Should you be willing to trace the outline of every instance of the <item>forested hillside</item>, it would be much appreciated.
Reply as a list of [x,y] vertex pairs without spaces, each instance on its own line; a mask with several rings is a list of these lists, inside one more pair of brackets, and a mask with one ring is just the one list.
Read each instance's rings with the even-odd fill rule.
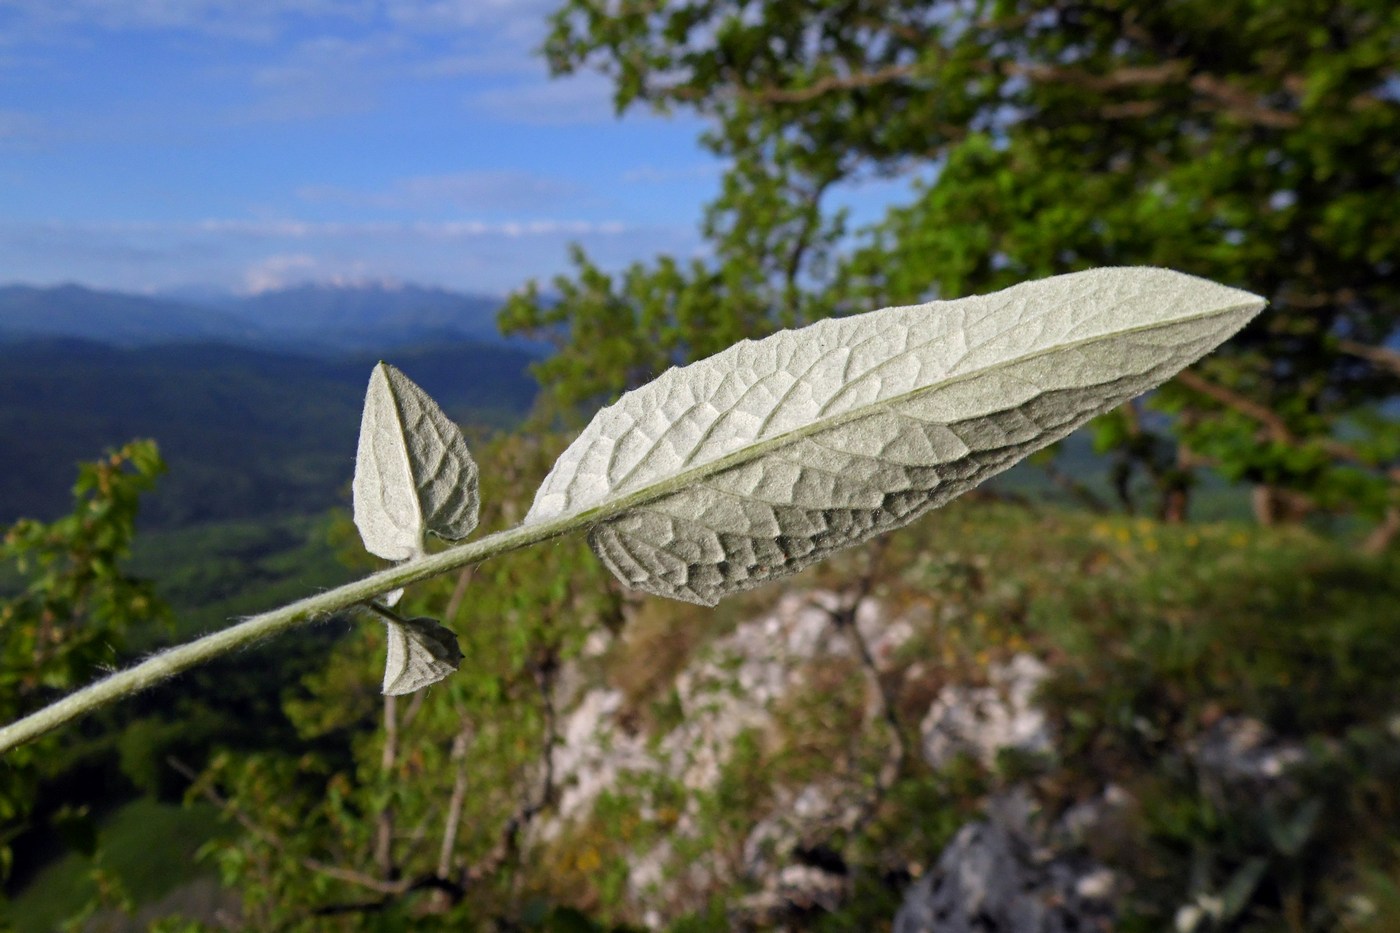
[[[307,356],[214,344],[164,344],[126,349],[70,339],[0,344],[0,435],[8,440],[0,449],[0,523],[22,516],[51,517],[64,509],[75,463],[136,437],[156,438],[171,469],[143,510],[143,521],[153,527],[242,518],[275,518],[318,511],[343,502],[353,466],[354,438],[368,373],[379,357],[363,354]],[[393,351],[393,361],[435,392],[449,411],[464,423],[492,429],[512,423],[528,409],[536,389],[527,369],[532,359],[525,351],[468,342],[440,342]]]

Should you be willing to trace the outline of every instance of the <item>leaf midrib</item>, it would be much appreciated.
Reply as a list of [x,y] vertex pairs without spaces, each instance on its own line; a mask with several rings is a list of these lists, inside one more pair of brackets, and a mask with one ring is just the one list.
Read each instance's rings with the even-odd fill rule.
[[[634,508],[665,498],[709,477],[758,458],[771,451],[807,437],[853,422],[925,393],[976,378],[994,370],[1104,341],[1226,315],[1243,310],[1254,302],[1230,305],[1197,314],[1175,318],[1166,322],[1152,322],[1096,336],[1054,345],[955,376],[794,429],[754,443],[728,454],[684,470],[671,476],[635,490],[608,498],[575,512],[527,520],[536,523],[574,519],[590,525],[606,521]],[[1017,407],[1013,405],[986,413],[991,414]]]

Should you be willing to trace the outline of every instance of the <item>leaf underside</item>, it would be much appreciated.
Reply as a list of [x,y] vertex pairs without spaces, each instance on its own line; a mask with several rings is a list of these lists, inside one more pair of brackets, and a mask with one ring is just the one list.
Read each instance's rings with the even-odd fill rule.
[[1078,425],[1154,387],[1229,338],[1265,305],[1259,297],[1167,269],[1099,269],[1027,283],[991,295],[870,312],[742,343],[694,365],[672,370],[601,411],[559,460],[537,495],[526,522],[600,509],[605,517],[593,526],[589,540],[599,557],[624,584],[655,594],[705,604],[805,568],[838,551],[913,520],[1073,431]]
[[387,653],[382,692],[386,695],[400,695],[407,694],[440,681],[459,668],[463,656],[455,633],[431,618],[412,618],[402,622],[386,621],[387,637]]
[[465,538],[476,527],[479,507],[478,471],[459,429],[421,388],[392,366],[381,362],[372,373],[363,410],[353,487],[354,520],[368,551],[387,560],[404,560],[423,553],[424,538],[428,531],[450,540]]

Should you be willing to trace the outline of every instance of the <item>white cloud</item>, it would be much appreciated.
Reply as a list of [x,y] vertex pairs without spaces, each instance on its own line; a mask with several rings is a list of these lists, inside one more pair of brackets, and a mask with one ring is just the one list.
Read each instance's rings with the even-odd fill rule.
[[[0,0],[0,69],[14,71],[21,62],[29,73],[46,67],[65,77],[74,49],[110,41],[102,33],[149,33],[212,38],[224,42],[206,57],[208,71],[242,81],[248,100],[225,113],[236,123],[293,121],[360,114],[378,109],[394,82],[543,78],[543,70],[534,53],[546,33],[546,16],[560,0]],[[525,122],[588,122],[606,116],[605,93],[596,102],[577,91],[548,90],[529,80],[521,86],[485,93],[479,105],[509,118],[517,100],[529,107]],[[249,66],[248,54],[264,60]]]
[[48,32],[75,27],[111,30],[172,30],[191,31],[251,41],[270,41],[295,22],[313,18],[327,18],[345,21],[362,21],[373,12],[375,4],[366,0],[115,0],[0,0],[0,10],[9,10],[17,16],[19,25],[31,32]]
[[382,0],[382,9],[387,18],[400,25],[421,31],[437,31],[470,27],[487,27],[499,35],[521,41],[535,41],[543,34],[546,15],[558,5],[558,0]]
[[73,225],[95,231],[226,235],[258,239],[284,239],[394,237],[429,239],[454,239],[484,237],[510,237],[553,235],[612,235],[628,231],[628,226],[619,222],[549,219],[513,220],[490,222],[469,219],[434,221],[313,221],[290,219],[207,219],[191,223],[134,222],[130,223]]
[[330,203],[383,210],[428,209],[448,208],[468,212],[557,210],[561,205],[578,199],[582,189],[576,184],[563,179],[508,169],[473,171],[399,179],[382,191],[358,191],[337,186],[311,185],[297,190],[298,198],[313,203]]
[[545,78],[532,82],[519,83],[478,92],[467,100],[468,107],[485,116],[505,122],[533,125],[589,124],[611,122],[616,119],[612,101],[612,85],[606,77],[592,72],[569,77],[551,80]]
[[632,225],[559,219],[485,221],[468,219],[412,222],[342,222],[296,219],[212,218],[195,222],[0,223],[0,281],[54,283],[74,280],[75,272],[90,286],[145,290],[198,284],[229,288],[265,288],[298,281],[397,280],[503,294],[534,278],[546,278],[568,270],[567,245],[578,241],[607,269],[660,252],[689,256],[699,242],[693,225]]
[[379,86],[399,69],[399,59],[411,52],[412,46],[404,37],[387,34],[377,34],[355,39],[333,36],[319,36],[297,43],[275,63],[254,68],[248,76],[254,98],[253,102],[234,109],[229,115],[235,122],[282,122],[310,120],[324,117],[353,115],[373,111],[379,106]]
[[350,25],[438,34],[446,30],[479,29],[518,43],[534,43],[543,35],[545,15],[556,5],[555,0],[0,0],[0,11],[15,16],[15,24],[31,34],[75,27],[115,30],[183,30],[251,41],[269,41],[297,27]]
[[243,276],[242,290],[251,294],[280,289],[311,277],[318,265],[316,259],[309,255],[302,254],[280,254],[267,257],[257,261],[246,269]]
[[410,77],[422,80],[436,80],[486,76],[509,78],[532,77],[538,75],[540,66],[527,49],[518,48],[508,44],[463,42],[442,53],[416,58],[406,69]]
[[722,174],[724,166],[719,160],[707,163],[698,163],[680,166],[660,167],[647,164],[634,167],[622,172],[622,180],[629,183],[663,184],[679,181],[689,181],[716,178]]
[[419,79],[440,79],[489,75],[508,77],[539,74],[541,69],[534,53],[545,37],[547,16],[558,4],[560,0],[386,0],[386,17],[403,33],[437,37],[439,45],[430,47],[426,42],[408,66],[408,74]]
[[493,221],[468,219],[421,221],[333,221],[292,219],[209,218],[196,221],[147,221],[0,223],[0,234],[12,243],[27,239],[120,240],[220,237],[254,241],[394,238],[400,240],[451,240],[498,237],[512,239],[535,236],[611,236],[631,232],[638,228],[618,221],[597,221],[547,218]]

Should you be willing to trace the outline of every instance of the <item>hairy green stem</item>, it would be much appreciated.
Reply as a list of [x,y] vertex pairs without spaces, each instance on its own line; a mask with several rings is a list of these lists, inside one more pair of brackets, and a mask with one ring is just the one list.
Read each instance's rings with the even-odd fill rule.
[[[526,523],[422,558],[410,560],[359,580],[252,617],[230,627],[166,651],[82,689],[7,726],[0,730],[0,755],[29,742],[58,727],[120,699],[150,687],[185,670],[294,627],[367,602],[383,593],[553,538],[603,521],[642,503],[665,497],[745,458],[742,451],[583,510],[542,521]],[[754,448],[767,450],[772,441]]]
[[60,700],[0,729],[0,754],[4,754],[96,709],[148,688],[187,669],[285,631],[301,623],[327,618],[331,614],[366,602],[385,592],[552,538],[588,524],[599,516],[596,512],[569,515],[550,521],[521,525],[417,559],[411,560],[361,579],[252,617],[183,645],[165,651],[77,691]]

